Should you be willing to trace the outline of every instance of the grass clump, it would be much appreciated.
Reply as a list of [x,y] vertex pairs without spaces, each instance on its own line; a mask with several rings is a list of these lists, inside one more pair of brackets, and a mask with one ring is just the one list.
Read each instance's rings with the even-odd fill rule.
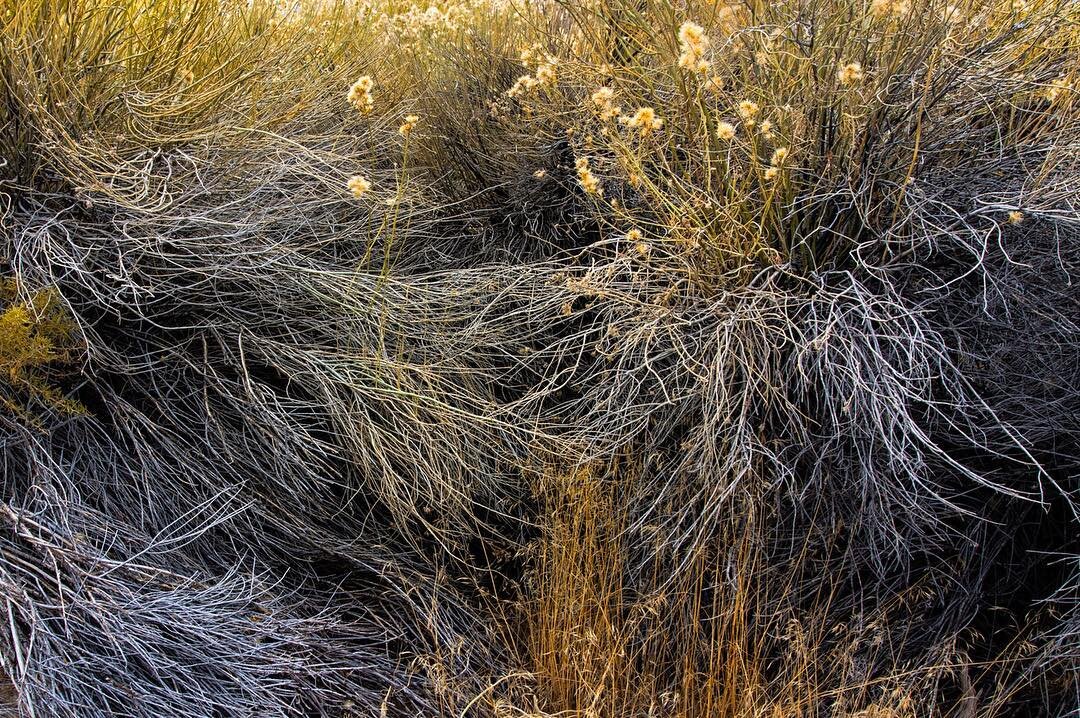
[[1079,16],[1072,2],[793,0],[731,3],[607,2],[166,2],[162,0],[21,0],[0,14],[0,383],[7,411],[0,415],[0,598],[8,619],[0,633],[0,665],[22,714],[37,716],[533,716],[727,718],[1072,715],[1076,709],[1080,378],[1077,59]]

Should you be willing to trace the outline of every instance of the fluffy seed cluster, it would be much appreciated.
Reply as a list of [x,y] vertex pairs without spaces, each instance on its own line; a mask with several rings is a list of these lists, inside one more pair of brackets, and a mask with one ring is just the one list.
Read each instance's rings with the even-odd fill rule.
[[872,0],[871,7],[871,13],[876,16],[881,17],[893,16],[894,17],[901,17],[907,14],[911,9],[911,5],[910,0]]
[[557,65],[557,61],[554,57],[548,56],[547,61],[539,66],[536,72],[536,76],[541,83],[552,88],[557,82],[558,78],[556,70]]
[[372,91],[374,84],[373,80],[370,76],[366,75],[361,77],[351,86],[347,96],[347,102],[364,115],[369,114],[373,108],[373,102]]
[[403,123],[399,128],[399,132],[403,137],[407,137],[413,130],[420,119],[418,115],[410,114],[405,117]]
[[554,87],[557,83],[558,78],[556,70],[556,64],[553,60],[540,65],[536,71],[536,78],[539,83],[547,87]]
[[355,198],[360,198],[371,189],[372,185],[370,181],[359,175],[355,175],[349,179],[347,186]]
[[598,196],[602,196],[602,188],[599,181],[590,169],[588,158],[581,157],[575,161],[575,166],[579,182],[587,194]]
[[789,147],[779,147],[773,153],[770,162],[770,166],[764,171],[764,179],[771,181],[779,178],[782,169],[790,153]]
[[691,21],[686,21],[680,26],[678,34],[680,43],[680,55],[678,61],[679,67],[690,71],[703,73],[708,70],[708,62],[703,58],[709,44],[709,40],[701,26]]
[[720,121],[717,126],[716,134],[719,139],[726,141],[732,140],[736,135],[736,127],[732,123],[724,121]]
[[633,228],[626,233],[626,240],[633,243],[634,250],[638,256],[644,257],[650,254],[650,249],[649,244],[645,241],[643,232],[639,229]]
[[512,87],[506,93],[508,97],[514,98],[522,96],[541,86],[549,88],[555,87],[558,81],[558,75],[557,71],[558,61],[554,56],[541,52],[539,45],[533,45],[523,49],[519,57],[523,66],[529,69],[535,68],[534,73],[520,76]]
[[638,130],[639,134],[643,137],[649,135],[652,131],[661,129],[663,126],[663,120],[657,116],[655,109],[651,107],[639,107],[631,117],[622,116],[619,121],[630,128]]
[[532,43],[534,44],[522,48],[519,54],[519,60],[523,66],[529,67],[538,63],[538,58],[542,58],[541,49],[541,45],[537,43]]
[[382,13],[376,20],[375,27],[377,31],[398,39],[403,47],[407,47],[412,50],[436,43],[450,42],[455,34],[470,25],[475,16],[475,9],[468,3],[446,3],[441,7],[425,4],[413,5],[403,12],[391,14]]
[[738,103],[736,110],[739,117],[746,123],[751,126],[754,124],[756,116],[760,113],[760,107],[754,102],[747,100],[743,100]]
[[540,85],[539,79],[529,74],[526,74],[519,77],[511,87],[507,90],[506,95],[511,98],[517,98],[527,94]]
[[597,113],[601,120],[608,121],[620,114],[621,108],[614,104],[614,98],[615,94],[613,89],[603,85],[592,94],[591,99]]
[[840,68],[837,73],[837,77],[840,83],[844,85],[851,85],[861,82],[863,78],[863,71],[860,63],[856,62],[851,62]]
[[1051,82],[1050,86],[1044,91],[1044,97],[1051,102],[1057,101],[1062,95],[1064,93],[1071,89],[1070,83],[1063,78],[1058,78]]

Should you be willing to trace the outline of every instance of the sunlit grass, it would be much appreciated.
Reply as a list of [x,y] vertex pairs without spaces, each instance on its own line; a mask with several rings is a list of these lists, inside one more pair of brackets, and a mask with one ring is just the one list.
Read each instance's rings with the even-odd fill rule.
[[[1076,691],[1075,578],[1066,578],[1019,608],[994,606],[1030,560],[1008,556],[1011,526],[1039,556],[1076,550],[1073,458],[1076,333],[1069,288],[1076,279],[1079,6],[1055,0],[820,0],[649,2],[374,1],[18,0],[0,10],[1,387],[5,409],[4,508],[16,528],[5,542],[4,592],[14,660],[0,665],[34,715],[104,715],[138,703],[134,714],[269,714],[736,718],[990,716],[1067,704]],[[1037,377],[1017,355],[1055,362],[1063,377]],[[1013,312],[1038,317],[1000,341]],[[89,699],[84,684],[115,669]]]

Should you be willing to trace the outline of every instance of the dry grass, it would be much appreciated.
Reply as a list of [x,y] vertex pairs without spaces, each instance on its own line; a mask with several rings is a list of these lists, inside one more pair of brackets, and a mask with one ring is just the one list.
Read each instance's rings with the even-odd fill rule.
[[26,716],[311,715],[751,718],[1077,716],[1080,388],[1080,107],[1076,99],[1080,13],[1066,0],[789,0],[741,3],[452,1],[439,3],[110,0],[18,0],[0,9],[0,601],[0,663]]

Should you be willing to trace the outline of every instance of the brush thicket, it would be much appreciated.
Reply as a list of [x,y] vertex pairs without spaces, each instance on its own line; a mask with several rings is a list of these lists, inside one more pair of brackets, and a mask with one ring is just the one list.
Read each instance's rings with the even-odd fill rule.
[[1076,78],[1079,12],[1069,1],[810,0],[738,3],[590,2],[311,3],[24,0],[0,10],[0,524],[1,667],[25,716],[277,715],[706,717],[1075,715],[1080,644],[1077,556],[1080,267]]

